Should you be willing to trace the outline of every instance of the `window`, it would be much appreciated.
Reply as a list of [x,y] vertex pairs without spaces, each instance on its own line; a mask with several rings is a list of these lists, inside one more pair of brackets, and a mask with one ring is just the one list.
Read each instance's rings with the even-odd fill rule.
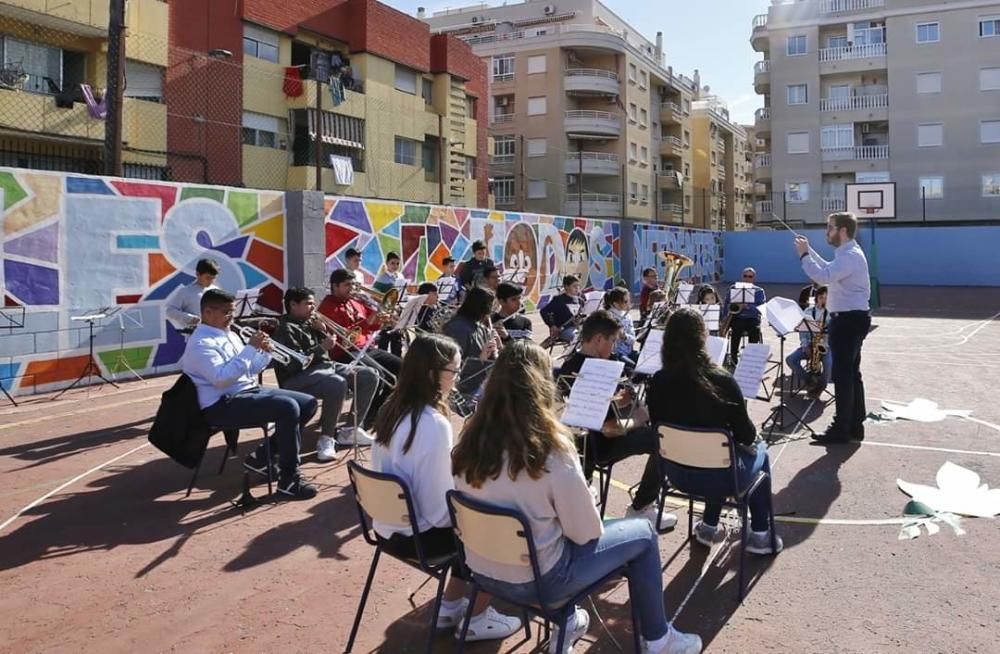
[[686,130],[685,130],[683,134],[683,142],[685,147],[690,147],[691,141],[691,136],[690,131]]
[[891,181],[891,174],[887,171],[877,171],[873,172],[860,172],[856,173],[856,183],[887,183]]
[[528,74],[538,74],[546,72],[546,55],[528,56],[527,69]]
[[513,176],[495,177],[493,181],[493,192],[495,196],[496,205],[509,205],[514,203],[515,197],[515,180]]
[[833,106],[838,107],[848,107],[850,98],[850,85],[834,85],[829,87],[828,92],[828,98]]
[[630,197],[633,201],[637,198],[638,192],[638,184],[635,182],[630,182]]
[[788,132],[786,139],[786,152],[789,154],[809,154],[809,132]]
[[786,52],[787,56],[797,56],[807,54],[807,35],[796,35],[794,36],[788,36],[786,43]]
[[278,50],[279,38],[277,33],[251,24],[244,24],[243,33],[243,43],[244,55],[262,59],[274,63],[278,63]]
[[916,43],[926,43],[937,42],[940,40],[939,36],[940,27],[938,22],[932,22],[928,23],[918,23],[916,26]]
[[934,124],[924,124],[918,125],[918,147],[934,147],[943,145],[943,125],[939,123]]
[[637,118],[637,105],[634,103],[630,103],[629,108],[628,115],[630,122],[636,122]]
[[690,164],[686,163],[684,165],[684,177],[686,180],[690,179]]
[[809,201],[809,184],[804,182],[787,182],[785,189],[787,201],[790,203],[805,203]]
[[465,175],[466,179],[476,179],[476,157],[465,156],[464,160],[465,166]]
[[494,82],[512,80],[514,76],[514,69],[515,59],[513,54],[495,55],[492,60],[492,78]]
[[267,115],[250,112],[242,112],[242,144],[261,147],[284,149],[287,144],[287,120]]
[[127,59],[125,66],[125,77],[127,81],[123,96],[136,98],[154,102],[161,102],[162,92],[163,68]]
[[433,80],[422,78],[421,89],[421,94],[426,105],[433,105]]
[[916,78],[916,86],[918,94],[940,93],[942,86],[941,72],[926,72],[924,73],[917,73]]
[[547,138],[531,138],[527,140],[527,157],[536,157],[545,156],[547,152]]
[[415,70],[395,63],[395,89],[409,94],[416,95],[417,91],[417,74]]
[[515,136],[510,135],[499,135],[494,137],[494,157],[499,158],[513,158],[516,154]]
[[630,82],[635,83],[637,76],[637,66],[633,63],[629,63],[629,69],[628,78]]
[[640,78],[639,85],[641,89],[646,89],[648,84],[648,76],[647,71],[641,69],[640,74]]
[[854,146],[854,128],[852,123],[845,125],[839,125],[829,126],[821,128],[821,150],[827,150],[846,149]]
[[649,186],[646,184],[642,184],[641,187],[640,197],[643,202],[647,202],[649,195]]
[[648,164],[648,149],[645,145],[640,148],[640,162],[644,164]]
[[473,96],[467,95],[466,98],[466,118],[476,119],[478,104],[477,98]]
[[939,176],[932,176],[930,177],[919,177],[920,197],[924,199],[943,199],[943,177]]
[[787,86],[787,105],[800,105],[807,104],[808,100],[807,88],[807,84],[797,84]]
[[1000,36],[1000,16],[990,16],[979,19],[979,35],[981,38],[994,37]]
[[980,91],[1000,90],[1000,67],[994,68],[984,68],[980,69]]
[[648,124],[648,113],[647,109],[643,108],[639,110],[639,123],[641,127],[646,127]]
[[64,54],[61,49],[6,37],[0,37],[0,44],[2,48],[0,63],[7,64],[19,64],[28,77],[23,86],[23,90],[38,93],[53,93],[45,78],[50,78],[57,88],[61,88],[63,84],[62,76],[63,70],[62,59]]
[[544,95],[540,97],[533,97],[528,99],[527,112],[528,116],[537,115],[544,115],[547,111],[547,99]]
[[993,173],[991,174],[984,174],[982,177],[982,195],[985,197],[1000,197],[1000,173]]
[[844,36],[832,36],[828,38],[827,43],[827,48],[847,48],[849,44],[848,38],[845,34]]
[[547,197],[547,183],[543,180],[529,180],[527,186],[528,199],[543,199]]
[[398,136],[395,136],[394,159],[395,163],[400,164],[415,166],[417,165],[417,151],[420,145],[417,141]]
[[987,120],[980,123],[980,137],[981,143],[1000,143],[1000,120]]

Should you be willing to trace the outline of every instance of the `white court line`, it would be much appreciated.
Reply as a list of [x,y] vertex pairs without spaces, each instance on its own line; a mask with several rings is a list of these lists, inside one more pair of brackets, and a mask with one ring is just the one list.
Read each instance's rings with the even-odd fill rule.
[[961,454],[977,455],[995,457],[1000,457],[1000,452],[980,451],[914,445],[870,441],[864,440],[857,444],[864,446],[872,446],[905,449]]
[[0,525],[0,532],[23,514],[69,486],[91,474],[128,456],[150,445],[145,443],[94,467],[64,483],[28,504],[13,515]]

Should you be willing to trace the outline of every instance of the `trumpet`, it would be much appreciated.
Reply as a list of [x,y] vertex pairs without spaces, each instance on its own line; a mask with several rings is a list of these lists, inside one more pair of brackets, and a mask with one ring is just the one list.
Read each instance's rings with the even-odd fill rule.
[[[362,331],[361,327],[357,325],[351,328],[346,328],[323,314],[314,311],[308,321],[314,324],[318,324],[319,329],[340,342],[341,348],[346,352],[356,355],[362,352],[355,344]],[[387,383],[394,386],[397,378],[387,369],[369,357],[363,357],[365,365],[374,368],[380,377]]]
[[[284,366],[288,366],[293,360],[299,363],[302,369],[307,369],[310,365],[313,359],[313,355],[305,355],[294,350],[276,341],[271,340],[271,345],[273,349],[270,353],[271,357]],[[233,329],[247,342],[258,330],[246,325],[233,325]]]

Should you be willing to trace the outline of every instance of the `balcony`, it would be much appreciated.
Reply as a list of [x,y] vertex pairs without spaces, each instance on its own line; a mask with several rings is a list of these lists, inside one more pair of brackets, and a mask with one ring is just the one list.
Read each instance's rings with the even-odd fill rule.
[[682,205],[677,203],[668,203],[660,205],[660,212],[662,219],[671,222],[683,222],[684,216],[684,210]]
[[754,178],[760,180],[771,179],[771,155],[758,155],[754,161]]
[[770,119],[770,110],[768,106],[755,111],[755,118],[754,129],[757,135],[761,135],[765,133],[769,133],[771,128]]
[[682,140],[675,136],[668,136],[663,136],[660,146],[660,154],[666,157],[679,158],[683,157],[684,146]]
[[887,68],[887,47],[885,42],[819,49],[818,54],[821,74],[856,72],[867,72]]
[[887,109],[888,105],[888,93],[883,94],[863,95],[857,95],[844,98],[821,98],[819,105],[821,112],[869,111]]
[[[584,216],[615,217],[620,217],[622,212],[621,196],[616,194],[584,193],[582,197],[582,211]],[[580,204],[581,196],[575,193],[569,193],[566,197],[563,213],[569,216],[578,216],[581,208]]]
[[492,116],[491,120],[492,124],[508,124],[513,122],[514,118],[514,112],[510,112],[508,113],[497,113]]
[[621,119],[619,115],[604,111],[582,110],[570,110],[565,112],[565,129],[566,133],[588,136],[618,138],[621,133]]
[[616,72],[601,69],[579,68],[566,69],[564,77],[564,90],[571,95],[578,95],[591,96],[598,95],[615,96],[619,94],[619,81]]
[[867,11],[885,6],[885,0],[822,0],[820,10],[822,14],[835,14]]
[[822,212],[839,212],[846,211],[846,201],[842,198],[827,198],[823,197],[821,203]]
[[670,191],[683,189],[683,181],[679,174],[675,171],[669,172],[662,172],[657,175],[658,189]]
[[841,148],[827,148],[822,150],[822,155],[823,161],[861,161],[884,160],[889,158],[889,145],[874,145],[872,146],[860,146]]
[[616,153],[590,152],[574,152],[566,154],[565,173],[571,175],[578,175],[581,171],[585,175],[594,175],[617,176],[621,174],[620,158]]
[[497,155],[495,154],[490,156],[489,160],[491,165],[509,165],[514,163],[516,159],[516,155],[512,154]]
[[669,101],[661,103],[660,116],[660,120],[663,125],[678,125],[682,124],[684,116],[681,106],[674,102]]
[[770,84],[770,60],[766,59],[757,62],[754,67],[754,83],[755,91],[759,94],[767,94]]
[[768,20],[767,14],[760,14],[753,17],[752,26],[751,44],[754,50],[760,52],[767,50],[768,42],[767,24]]
[[769,218],[774,210],[774,204],[772,200],[764,200],[755,202],[755,215]]

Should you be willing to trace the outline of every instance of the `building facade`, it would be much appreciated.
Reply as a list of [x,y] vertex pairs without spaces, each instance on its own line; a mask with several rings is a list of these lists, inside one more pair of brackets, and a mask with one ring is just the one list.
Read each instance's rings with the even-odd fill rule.
[[752,225],[752,219],[748,219],[752,202],[752,168],[747,162],[748,135],[742,126],[732,121],[726,104],[717,98],[703,94],[693,104],[691,127],[693,132],[693,168],[694,172],[693,221],[696,226],[721,231],[746,230]]
[[603,4],[594,0],[569,0],[556,5],[539,0],[530,0],[493,8],[484,4],[436,12],[431,16],[420,14],[436,33],[450,33],[467,42],[489,65],[488,117],[493,146],[490,159],[490,173],[497,208],[588,217],[623,217],[674,224],[693,225],[692,103],[698,95],[698,83],[666,67],[661,36],[650,42]]
[[755,177],[765,195],[756,205],[757,222],[765,223],[774,212],[792,221],[820,222],[828,212],[845,209],[846,184],[854,182],[896,182],[896,220],[975,220],[1000,218],[1000,3],[993,1],[943,2],[939,0],[802,0],[798,2],[774,2],[767,13],[753,20],[751,44],[763,57],[754,67],[754,86],[765,102],[756,115],[755,132],[765,145],[755,158]]

